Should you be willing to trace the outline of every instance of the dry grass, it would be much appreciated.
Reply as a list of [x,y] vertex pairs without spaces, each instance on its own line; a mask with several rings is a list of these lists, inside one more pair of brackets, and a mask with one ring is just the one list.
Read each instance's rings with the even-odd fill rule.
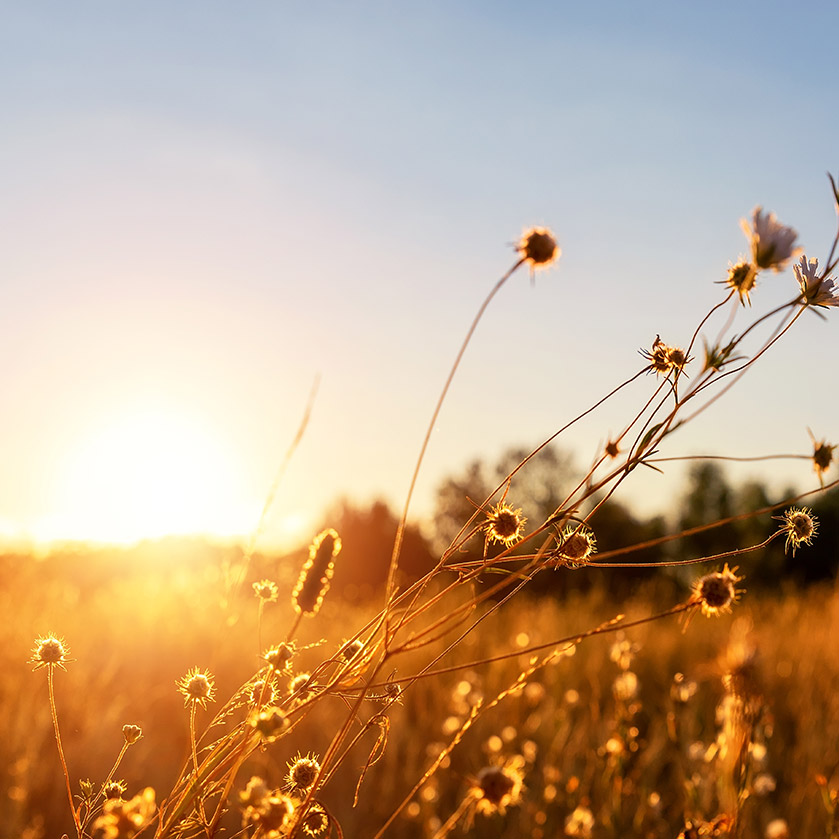
[[[218,562],[148,566],[121,575],[87,566],[84,555],[46,566],[12,561],[4,594],[10,622],[2,687],[8,727],[6,826],[18,834],[49,835],[61,830],[83,837],[209,837],[227,833],[275,839],[309,836],[411,836],[438,839],[469,832],[476,836],[754,836],[781,832],[780,817],[804,835],[836,836],[829,809],[836,807],[836,666],[828,652],[837,621],[836,598],[814,592],[740,606],[742,575],[727,565],[782,539],[793,554],[817,536],[817,523],[797,499],[738,515],[735,522],[775,513],[780,522],[768,538],[703,557],[675,549],[663,565],[684,567],[713,561],[685,592],[661,582],[629,602],[609,603],[608,582],[646,546],[598,546],[589,521],[640,467],[662,468],[672,436],[687,422],[694,422],[807,313],[839,305],[834,241],[822,273],[803,256],[795,269],[799,287],[786,304],[761,314],[746,308],[759,271],[782,269],[798,255],[795,231],[757,209],[746,230],[752,259],[731,269],[719,301],[679,347],[655,338],[638,371],[524,457],[475,510],[434,566],[415,583],[401,579],[399,561],[412,493],[437,416],[483,312],[520,266],[546,267],[560,254],[550,230],[533,230],[521,237],[516,264],[494,285],[472,321],[432,414],[397,532],[383,596],[368,612],[354,610],[326,595],[342,539],[332,530],[315,537],[306,562],[280,563],[267,579],[254,578],[253,545]],[[548,515],[525,524],[516,492],[531,460],[547,445],[619,392],[637,400],[622,429],[610,437],[580,481]],[[604,584],[585,600],[566,592],[562,581],[596,563]],[[537,575],[555,575],[557,596],[549,602],[528,600],[528,583]],[[821,484],[832,459],[833,446],[815,440],[812,461]],[[23,652],[36,639],[29,661],[42,673],[24,675]],[[660,541],[679,546],[688,533],[675,533]],[[718,520],[693,529],[693,533],[731,523]],[[748,325],[731,333],[738,312]]]

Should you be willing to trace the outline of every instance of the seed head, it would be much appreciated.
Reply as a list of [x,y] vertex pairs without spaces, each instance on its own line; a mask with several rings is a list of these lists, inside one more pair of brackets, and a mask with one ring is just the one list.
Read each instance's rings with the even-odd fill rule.
[[244,790],[238,796],[240,805],[258,807],[266,797],[270,794],[270,790],[264,780],[257,776],[252,776],[248,782]]
[[521,509],[515,509],[505,503],[499,503],[488,514],[485,526],[489,539],[509,546],[515,543],[521,538],[526,520],[522,513]]
[[610,441],[606,445],[604,450],[606,455],[613,459],[618,457],[621,450],[618,441]]
[[592,530],[583,524],[576,525],[569,524],[564,527],[557,538],[557,545],[550,555],[556,560],[556,568],[561,565],[570,569],[578,569],[587,565],[592,554],[596,552],[596,537]]
[[347,662],[352,660],[361,653],[364,648],[364,644],[359,638],[344,644],[339,651],[339,655]]
[[255,835],[273,837],[284,835],[284,830],[288,825],[294,811],[294,803],[289,797],[278,792],[273,792],[262,799],[257,806],[248,806],[243,812],[243,827],[256,827]]
[[297,612],[307,616],[314,616],[319,610],[334,573],[334,560],[340,552],[342,545],[340,537],[334,529],[329,528],[321,532],[314,540],[309,549],[309,557],[303,567],[292,595],[292,603]]
[[105,785],[103,792],[106,799],[122,799],[127,787],[126,783],[120,779],[119,781],[113,780]]
[[254,682],[249,693],[249,698],[253,704],[263,706],[273,704],[276,692],[274,684],[270,681],[260,679]]
[[557,261],[561,253],[556,238],[552,232],[546,228],[540,227],[534,227],[524,232],[516,248],[522,259],[530,265],[531,269],[540,268],[545,268]]
[[303,832],[308,835],[314,837],[319,837],[329,828],[329,817],[321,804],[313,803],[303,818],[302,823]]
[[576,837],[576,839],[591,839],[595,823],[594,817],[591,811],[587,807],[579,806],[566,817],[564,827],[566,837]]
[[484,767],[479,771],[472,784],[472,795],[478,799],[477,808],[481,813],[488,814],[497,812],[503,815],[507,806],[515,806],[520,802],[523,783],[523,776],[522,769],[525,761],[519,754],[510,758],[502,765],[493,765]]
[[828,470],[833,459],[833,451],[838,447],[835,445],[830,445],[824,440],[817,442],[810,431],[814,449],[812,457],[815,470],[822,486],[823,486],[823,475]]
[[755,285],[757,274],[757,268],[750,262],[742,259],[732,266],[729,262],[728,276],[724,282],[728,287],[734,289],[738,292],[740,299],[741,305],[750,305],[750,293]]
[[732,604],[736,603],[742,591],[736,588],[736,584],[744,578],[736,576],[737,568],[730,569],[726,563],[722,571],[710,573],[694,581],[690,602],[701,606],[702,613],[707,616],[717,616],[723,613],[730,612]]
[[660,375],[666,376],[672,371],[682,371],[691,360],[682,348],[666,345],[657,334],[650,350],[642,349],[638,352],[649,361],[648,372],[654,372]]
[[142,738],[142,728],[136,725],[127,724],[123,726],[122,730],[124,737],[125,743],[129,745],[136,743],[140,739]]
[[253,590],[256,597],[263,603],[273,602],[277,600],[278,596],[278,587],[272,580],[264,579],[253,584]]
[[804,507],[800,509],[793,507],[785,511],[782,517],[773,517],[782,522],[780,533],[786,533],[785,552],[792,550],[793,558],[798,547],[802,544],[810,545],[818,530],[818,521],[810,508]]
[[314,686],[312,683],[312,678],[310,674],[306,672],[301,672],[294,676],[289,683],[289,695],[298,701],[303,701],[309,697],[313,691]]
[[64,664],[72,660],[67,657],[69,651],[64,640],[50,634],[36,640],[29,663],[35,664],[34,671],[44,667],[60,667],[66,670]]
[[758,206],[753,210],[751,226],[745,219],[741,220],[741,226],[750,243],[753,263],[760,269],[772,269],[777,272],[783,270],[789,260],[797,256],[800,250],[794,246],[797,235],[795,230],[778,222],[774,213],[763,216],[762,208]]
[[252,712],[249,718],[249,724],[264,742],[272,742],[282,736],[289,727],[289,720],[283,711],[275,705]]
[[300,794],[308,790],[315,782],[320,771],[320,765],[316,758],[310,754],[303,756],[298,753],[292,761],[288,763],[289,770],[286,777],[287,787],[294,793]]
[[149,824],[156,810],[154,788],[148,787],[129,800],[115,799],[106,800],[102,807],[102,814],[92,824],[92,835],[107,837],[107,839],[126,839],[132,837]]
[[192,667],[182,679],[176,682],[178,689],[185,697],[185,706],[192,704],[200,704],[202,708],[206,708],[207,701],[213,701],[215,688],[213,678],[208,671]]
[[287,643],[282,643],[274,647],[269,649],[263,654],[262,658],[274,672],[281,672],[286,670],[296,652],[294,645]]

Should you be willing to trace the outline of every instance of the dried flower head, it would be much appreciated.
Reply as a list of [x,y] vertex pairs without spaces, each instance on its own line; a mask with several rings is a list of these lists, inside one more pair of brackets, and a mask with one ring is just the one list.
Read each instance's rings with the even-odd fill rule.
[[818,530],[818,522],[811,509],[806,507],[800,508],[790,507],[782,516],[773,518],[782,522],[779,532],[786,534],[785,553],[791,549],[793,558],[798,547],[802,544],[810,545]]
[[757,269],[755,265],[748,261],[742,259],[733,265],[729,262],[729,269],[727,278],[722,282],[730,288],[734,289],[738,292],[741,304],[746,305],[750,305],[750,293],[755,285],[757,274]]
[[793,266],[793,272],[798,282],[803,298],[803,304],[821,307],[839,307],[839,285],[835,277],[823,277],[818,274],[818,259],[808,259],[802,254],[798,263]]
[[650,361],[648,372],[653,372],[666,376],[672,371],[682,371],[691,360],[682,348],[666,345],[657,334],[650,350],[640,349],[640,354]]
[[507,806],[516,806],[520,803],[523,784],[523,773],[524,759],[518,754],[507,759],[503,765],[493,765],[482,768],[472,782],[471,794],[477,799],[477,810],[482,813],[489,814],[497,812],[503,815]]
[[314,686],[311,674],[307,672],[300,672],[293,677],[289,682],[289,695],[297,700],[302,701],[308,698],[313,691]]
[[354,639],[343,644],[339,651],[339,655],[344,661],[349,662],[358,656],[364,650],[364,643],[359,639]]
[[315,537],[309,549],[309,556],[303,567],[292,595],[292,602],[296,612],[309,616],[315,615],[319,610],[334,573],[334,562],[342,547],[341,539],[334,529],[328,528]]
[[485,526],[489,540],[501,543],[506,546],[512,545],[520,539],[527,519],[522,514],[521,509],[516,509],[504,503],[498,503],[488,514]]
[[577,525],[569,524],[562,529],[557,537],[557,545],[551,553],[551,557],[556,560],[556,567],[562,566],[572,569],[578,569],[587,565],[592,554],[596,552],[596,536],[590,528],[582,524]]
[[243,806],[253,806],[258,807],[266,797],[270,794],[270,790],[264,780],[258,776],[252,776],[243,791],[239,793],[239,804]]
[[741,220],[741,226],[750,243],[753,263],[760,269],[783,270],[787,262],[801,251],[794,246],[797,235],[795,230],[778,222],[773,212],[763,216],[762,208],[758,206],[753,210],[751,226],[746,219]]
[[275,791],[262,799],[258,805],[248,806],[243,813],[243,827],[256,827],[255,836],[278,837],[285,834],[284,829],[288,826],[294,811],[294,802],[287,796]]
[[250,700],[253,704],[262,706],[267,705],[272,705],[276,696],[276,690],[274,684],[269,680],[259,679],[254,682],[251,687],[248,695]]
[[731,569],[725,564],[722,572],[713,572],[694,580],[690,602],[701,606],[702,613],[707,616],[717,616],[723,613],[730,612],[732,604],[736,603],[742,591],[736,588],[736,584],[744,578],[736,576],[737,568]]
[[140,739],[142,738],[142,729],[138,725],[127,724],[123,726],[122,730],[124,737],[125,743],[129,745],[136,743]]
[[604,449],[606,455],[612,459],[617,458],[620,453],[621,449],[617,440],[614,441],[610,440],[606,445]]
[[297,652],[293,643],[282,643],[274,647],[270,648],[263,654],[262,658],[274,672],[281,672],[287,670],[292,659]]
[[320,765],[316,758],[310,754],[303,756],[298,753],[288,765],[288,772],[286,776],[287,787],[291,790],[292,794],[299,794],[308,790],[315,782],[320,771]]
[[64,664],[72,660],[68,658],[68,649],[64,640],[51,634],[36,640],[29,663],[35,664],[34,671],[44,667],[60,667],[66,670]]
[[113,780],[104,785],[103,792],[106,799],[122,799],[127,787],[126,783],[121,780]]
[[554,234],[546,228],[540,227],[534,227],[524,232],[516,248],[522,259],[530,265],[531,269],[547,267],[558,260],[561,252]]
[[302,826],[303,832],[309,836],[315,837],[319,837],[323,835],[329,827],[329,817],[322,805],[315,802],[311,804],[308,810],[302,820]]
[[833,452],[838,446],[827,444],[826,440],[816,441],[811,431],[809,431],[812,440],[814,449],[812,457],[814,469],[823,487],[823,475],[829,468],[833,459]]
[[275,706],[270,706],[252,712],[248,719],[249,724],[264,742],[273,742],[285,733],[290,724],[286,714],[279,708]]
[[152,821],[156,809],[154,788],[148,787],[128,801],[117,799],[106,800],[103,805],[101,814],[94,822],[92,826],[92,835],[106,839],[130,839]]
[[256,597],[264,603],[275,602],[278,597],[278,588],[275,582],[268,579],[264,579],[253,583],[253,590]]
[[564,827],[566,836],[578,839],[591,839],[595,823],[594,817],[591,811],[587,807],[579,806],[566,817]]
[[185,697],[185,705],[198,704],[205,708],[208,701],[214,701],[214,680],[208,671],[192,667],[183,678],[176,682],[178,689]]

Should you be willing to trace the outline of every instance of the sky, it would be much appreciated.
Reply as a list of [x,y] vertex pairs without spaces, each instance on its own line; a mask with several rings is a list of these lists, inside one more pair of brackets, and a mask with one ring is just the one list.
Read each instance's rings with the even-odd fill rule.
[[[476,458],[495,460],[510,445],[534,446],[644,365],[638,352],[657,336],[683,347],[702,316],[723,297],[727,265],[748,250],[739,222],[759,204],[796,229],[808,255],[825,258],[837,224],[826,172],[839,173],[837,68],[828,33],[837,31],[839,7],[821,3],[531,2],[87,2],[0,3],[0,89],[3,152],[0,163],[0,542],[33,546],[68,539],[123,542],[170,533],[202,532],[224,539],[250,533],[318,380],[309,424],[282,480],[265,530],[266,545],[307,541],[328,506],[341,496],[365,503],[379,496],[400,509],[440,389],[479,304],[517,257],[513,246],[527,227],[543,224],[556,233],[563,253],[556,267],[531,277],[523,268],[504,286],[477,328],[433,432],[411,508],[416,518],[430,517],[438,484]],[[722,399],[669,441],[666,455],[812,452],[808,426],[818,438],[839,441],[839,397],[834,370],[839,341],[836,311],[823,320],[810,313]],[[626,398],[594,415],[559,442],[584,467],[656,385],[649,376]],[[622,499],[644,514],[669,507],[685,476],[676,466],[663,475],[636,475]],[[731,479],[760,478],[773,487],[814,485],[805,460],[732,468]],[[762,275],[747,314],[758,315],[794,296],[797,286],[788,272]]]

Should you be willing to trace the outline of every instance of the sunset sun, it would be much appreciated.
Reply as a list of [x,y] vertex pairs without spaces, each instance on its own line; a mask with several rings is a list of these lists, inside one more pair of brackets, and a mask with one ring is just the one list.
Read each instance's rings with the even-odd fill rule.
[[248,514],[236,497],[241,484],[234,457],[206,423],[171,409],[143,409],[115,417],[80,438],[77,445],[58,468],[56,477],[61,516],[43,525],[41,539],[69,533],[75,538],[121,543],[173,534],[198,533],[232,534],[249,528]]

